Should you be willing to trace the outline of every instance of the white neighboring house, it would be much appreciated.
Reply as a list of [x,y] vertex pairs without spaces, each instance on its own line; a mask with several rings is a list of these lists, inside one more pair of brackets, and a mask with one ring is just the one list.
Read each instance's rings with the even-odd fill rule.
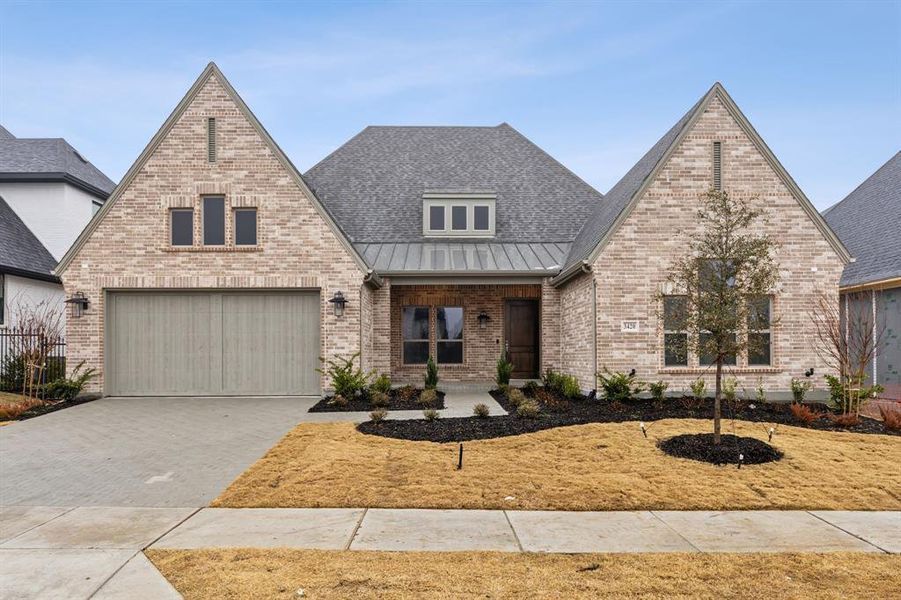
[[59,310],[63,311],[64,292],[58,277],[52,274],[56,264],[116,185],[63,139],[18,139],[0,125],[0,329],[16,325],[15,307],[46,302],[59,305]]

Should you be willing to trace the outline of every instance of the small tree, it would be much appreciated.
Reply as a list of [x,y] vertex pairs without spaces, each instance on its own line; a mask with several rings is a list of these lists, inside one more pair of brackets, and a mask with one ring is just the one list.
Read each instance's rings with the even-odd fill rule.
[[[750,207],[744,200],[730,196],[726,191],[711,190],[701,196],[701,206],[697,214],[699,227],[688,239],[689,248],[685,255],[675,260],[668,271],[667,284],[681,299],[679,309],[669,316],[679,330],[687,332],[677,347],[670,347],[671,352],[686,355],[690,352],[706,357],[715,368],[714,423],[714,444],[720,444],[722,380],[723,365],[742,353],[755,348],[760,336],[746,335],[769,327],[769,318],[761,314],[760,303],[753,301],[771,294],[778,280],[778,268],[773,255],[775,244],[766,233],[753,233],[752,228],[761,220],[760,212]],[[662,306],[663,294],[658,294],[658,306]]]
[[31,302],[26,298],[19,298],[15,303],[11,312],[15,325],[9,332],[10,340],[10,356],[22,361],[22,397],[38,397],[44,377],[44,372],[47,367],[48,358],[54,349],[64,342],[64,327],[63,314],[59,305],[45,300],[35,303]]

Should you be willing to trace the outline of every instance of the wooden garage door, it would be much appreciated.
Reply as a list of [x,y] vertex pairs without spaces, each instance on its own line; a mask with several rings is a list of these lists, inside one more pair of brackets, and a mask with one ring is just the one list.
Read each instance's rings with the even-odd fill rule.
[[312,395],[320,392],[317,368],[319,351],[319,296],[317,292],[115,292],[108,295],[106,325],[106,393],[113,395],[136,396],[249,395]]

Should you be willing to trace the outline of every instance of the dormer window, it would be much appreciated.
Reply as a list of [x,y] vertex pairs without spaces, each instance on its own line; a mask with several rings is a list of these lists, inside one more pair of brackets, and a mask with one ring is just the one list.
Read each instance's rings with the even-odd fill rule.
[[495,233],[495,211],[496,195],[492,193],[436,193],[423,193],[423,235],[429,237],[493,237]]

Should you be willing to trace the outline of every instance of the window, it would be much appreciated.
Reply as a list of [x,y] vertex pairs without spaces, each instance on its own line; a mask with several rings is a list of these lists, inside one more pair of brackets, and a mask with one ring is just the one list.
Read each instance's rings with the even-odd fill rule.
[[436,316],[437,332],[437,363],[442,364],[463,364],[463,307],[438,307]]
[[473,223],[475,231],[489,231],[489,218],[490,210],[488,206],[480,205],[475,205],[473,208]]
[[686,300],[685,296],[665,296],[663,300],[664,304],[664,366],[687,366],[687,346],[688,336],[685,327],[685,320]]
[[423,225],[423,235],[428,236],[450,237],[455,236],[480,237],[492,237],[495,232],[495,198],[493,194],[455,194],[451,195],[450,194],[424,194]]
[[223,197],[203,197],[203,243],[207,246],[221,246],[225,245],[225,201]]
[[170,212],[170,242],[172,246],[193,246],[193,209],[172,209]]
[[442,204],[441,206],[429,206],[429,229],[433,231],[443,231],[445,228],[445,208]]
[[451,206],[452,224],[452,229],[455,231],[465,231],[467,228],[467,206]]
[[212,163],[216,161],[216,119],[214,118],[207,118],[207,139],[208,145],[207,149],[208,157],[208,162]]
[[713,188],[718,191],[722,190],[721,167],[721,142],[715,141],[713,144]]
[[748,321],[748,366],[766,366],[771,365],[772,342],[771,333],[771,300],[769,296],[753,298],[749,300]]
[[[701,353],[699,356],[699,365],[706,366],[715,364],[715,355],[708,353]],[[736,354],[730,354],[723,357],[723,365],[728,365],[732,366],[736,365]],[[703,332],[700,335],[700,346],[704,348],[712,334]],[[736,339],[736,335],[733,333],[731,337],[734,343]]]
[[253,246],[257,245],[257,208],[243,208],[234,210],[234,242],[236,246]]
[[102,207],[103,204],[100,202],[92,202],[92,215],[96,214]]
[[409,365],[425,364],[428,360],[429,352],[429,307],[404,307],[402,314],[403,358],[403,363]]

